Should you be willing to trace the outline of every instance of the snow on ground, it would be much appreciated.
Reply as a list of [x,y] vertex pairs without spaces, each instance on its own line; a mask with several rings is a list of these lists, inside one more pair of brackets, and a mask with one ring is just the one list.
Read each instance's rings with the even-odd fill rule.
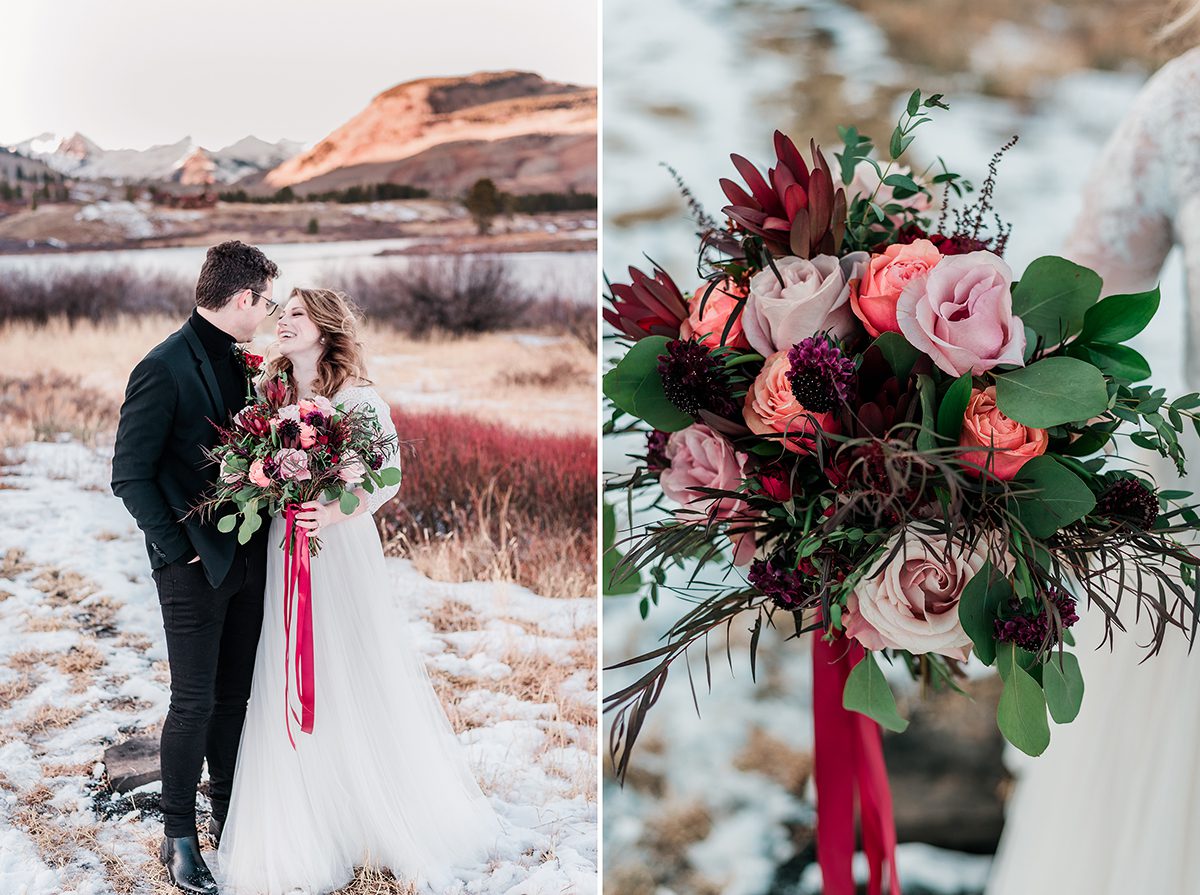
[[[120,502],[108,492],[110,453],[70,443],[26,445],[22,461],[0,475],[0,892],[10,895],[92,895],[156,891],[163,876],[153,855],[162,828],[153,811],[158,784],[150,784],[132,800],[112,802],[105,794],[99,762],[106,747],[161,723],[168,703],[166,655],[157,600],[141,536]],[[510,834],[481,877],[454,890],[465,895],[532,895],[596,892],[597,817],[594,727],[583,723],[595,707],[594,599],[546,599],[515,585],[484,583],[449,584],[427,580],[403,560],[388,559],[396,595],[409,607],[417,644],[443,697],[452,696],[448,713],[494,806],[507,823]],[[518,675],[555,682],[552,688],[507,686]]]

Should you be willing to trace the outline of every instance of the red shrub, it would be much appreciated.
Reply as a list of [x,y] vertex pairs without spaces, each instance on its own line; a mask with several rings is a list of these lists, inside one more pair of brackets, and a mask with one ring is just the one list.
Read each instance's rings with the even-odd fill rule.
[[597,444],[595,436],[530,433],[452,413],[416,413],[397,410],[392,415],[402,444],[403,482],[393,513],[407,516],[420,527],[443,533],[461,523],[461,514],[477,504],[477,497],[490,488],[508,496],[510,512],[524,524],[565,534],[571,531],[593,532],[596,525]]

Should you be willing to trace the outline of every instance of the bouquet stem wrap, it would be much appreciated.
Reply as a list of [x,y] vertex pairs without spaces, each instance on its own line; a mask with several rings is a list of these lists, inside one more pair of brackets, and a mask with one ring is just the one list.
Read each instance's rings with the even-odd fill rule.
[[900,889],[895,862],[896,837],[891,796],[878,724],[862,714],[843,708],[843,693],[850,671],[864,656],[864,649],[856,642],[839,637],[831,644],[818,635],[814,637],[814,773],[818,807],[817,840],[818,861],[822,872],[824,895],[853,895],[856,891],[851,867],[855,848],[855,793],[860,806],[863,847],[870,868],[869,895],[882,895],[885,875],[888,895],[899,895]]
[[[296,525],[296,516],[300,509],[298,504],[289,504],[286,509],[286,526],[284,546],[285,706],[285,722],[292,747],[296,746],[292,731],[292,720],[298,723],[303,733],[312,734],[315,712],[315,698],[311,566],[309,538],[307,530]],[[293,676],[301,710],[298,716],[292,707],[290,693]],[[292,630],[294,617],[296,630],[296,645],[293,657]]]

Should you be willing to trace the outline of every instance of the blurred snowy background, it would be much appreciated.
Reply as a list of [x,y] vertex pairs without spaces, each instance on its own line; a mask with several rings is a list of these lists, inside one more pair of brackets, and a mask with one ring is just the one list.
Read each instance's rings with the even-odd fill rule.
[[[852,124],[885,140],[911,89],[945,93],[951,109],[920,130],[913,148],[918,170],[940,153],[950,167],[981,183],[991,154],[1016,133],[1021,142],[1003,158],[995,193],[996,210],[1014,227],[1006,258],[1018,272],[1034,258],[1062,250],[1097,154],[1149,74],[1181,47],[1158,46],[1151,37],[1170,15],[1165,3],[1019,0],[1002,6],[954,0],[658,0],[606,0],[604,7],[603,137],[604,269],[610,280],[624,280],[627,264],[649,269],[652,257],[687,291],[693,287],[696,243],[685,206],[662,161],[674,167],[710,214],[726,204],[717,180],[734,172],[727,155],[736,150],[764,168],[772,158],[771,135],[776,126],[803,144],[813,135],[831,156],[838,148],[836,124]],[[763,633],[756,685],[750,681],[746,632],[734,624],[731,676],[723,638],[714,639],[712,691],[705,690],[703,658],[691,656],[702,718],[697,718],[685,669],[675,670],[643,733],[624,788],[618,787],[607,761],[604,793],[605,891],[625,895],[693,893],[808,895],[821,890],[812,848],[810,655],[784,632]],[[923,705],[915,693],[901,694],[902,710],[915,719],[907,735],[884,739],[897,805],[900,874],[907,894],[973,895],[983,891],[1017,764],[1004,753],[994,728],[995,682],[985,673],[970,682],[976,700]],[[604,654],[607,665],[650,649],[686,604],[664,592],[663,602],[641,622],[635,595],[604,599]],[[1163,311],[1141,339],[1160,385],[1179,392],[1179,327],[1184,296],[1178,259],[1172,256],[1163,272]],[[609,475],[632,468],[626,452],[642,450],[641,438],[606,439],[603,465]],[[624,671],[604,673],[603,691],[609,694],[634,678]],[[610,495],[621,527],[629,524],[618,495]],[[689,570],[681,570],[668,581],[682,584]],[[653,516],[634,509],[638,523]]]

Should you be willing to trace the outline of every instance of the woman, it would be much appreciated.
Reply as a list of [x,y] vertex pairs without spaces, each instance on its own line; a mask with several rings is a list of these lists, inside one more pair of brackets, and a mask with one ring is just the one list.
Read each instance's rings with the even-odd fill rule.
[[[359,865],[386,866],[399,877],[441,887],[453,879],[453,869],[482,861],[498,842],[499,822],[472,776],[419,659],[405,634],[405,614],[395,603],[372,513],[397,492],[396,487],[356,492],[361,501],[353,514],[343,515],[338,504],[306,503],[297,523],[321,541],[321,551],[312,561],[316,712],[312,734],[294,733],[294,749],[285,724],[285,667],[283,519],[271,520],[264,621],[228,818],[218,847],[224,890],[243,895],[329,892],[348,883]],[[294,289],[277,325],[279,357],[269,365],[267,376],[287,372],[293,400],[323,396],[346,408],[365,404],[374,410],[386,433],[395,434],[388,406],[367,383],[353,309],[343,295],[327,290]]]
[[[1087,690],[1081,713],[1073,724],[1055,727],[1049,751],[1023,767],[988,891],[989,895],[1058,895],[1062,893],[1186,895],[1200,888],[1200,773],[1200,651],[1190,656],[1184,632],[1169,628],[1162,652],[1140,665],[1151,636],[1145,618],[1137,619],[1131,604],[1121,607],[1126,632],[1116,632],[1112,654],[1102,643],[1105,628],[1098,612],[1084,612],[1076,634]],[[1189,300],[1185,309],[1164,304],[1140,348],[1155,366],[1155,382],[1174,397],[1200,384],[1200,220],[1200,51],[1195,48],[1165,65],[1146,85],[1102,153],[1066,255],[1101,273],[1105,294],[1122,294],[1154,288],[1169,250],[1177,244],[1183,251]],[[1195,490],[1156,456],[1144,460],[1161,487]],[[1195,463],[1200,453],[1195,439],[1184,445]]]

